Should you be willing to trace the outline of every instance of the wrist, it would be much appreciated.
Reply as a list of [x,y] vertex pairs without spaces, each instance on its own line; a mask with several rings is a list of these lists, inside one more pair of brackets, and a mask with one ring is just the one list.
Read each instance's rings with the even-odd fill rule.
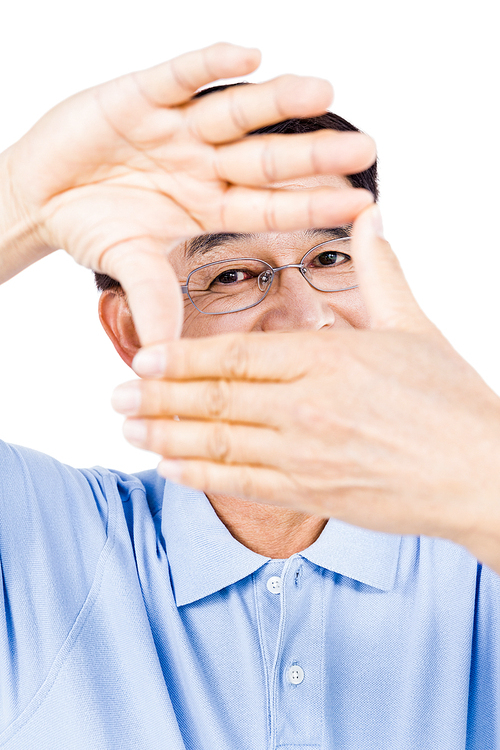
[[463,546],[477,559],[500,575],[500,487],[492,498],[484,494],[476,497],[477,506],[474,521],[464,532],[456,536],[452,539]]
[[16,183],[14,175],[15,170],[14,166],[15,154],[12,146],[0,155],[0,284],[9,279],[34,262],[51,253],[53,249],[42,239],[41,224],[40,220],[27,209],[23,202],[22,187]]
[[485,564],[500,575],[500,471],[498,457],[500,453],[500,402],[497,395],[492,394],[491,410],[488,419],[483,420],[484,431],[488,433],[482,442],[480,454],[476,452],[475,461],[472,456],[468,459],[474,471],[474,484],[470,486],[471,492],[466,512],[459,532],[453,535],[453,540],[465,547],[481,562]]

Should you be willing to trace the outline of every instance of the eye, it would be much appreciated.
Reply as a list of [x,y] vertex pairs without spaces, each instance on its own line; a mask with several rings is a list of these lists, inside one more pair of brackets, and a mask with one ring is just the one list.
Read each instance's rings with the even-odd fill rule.
[[351,260],[350,256],[343,253],[327,250],[316,256],[312,261],[311,265],[315,267],[327,267],[338,266]]
[[216,284],[229,285],[240,283],[254,277],[247,269],[227,269],[215,277],[211,283],[211,286]]

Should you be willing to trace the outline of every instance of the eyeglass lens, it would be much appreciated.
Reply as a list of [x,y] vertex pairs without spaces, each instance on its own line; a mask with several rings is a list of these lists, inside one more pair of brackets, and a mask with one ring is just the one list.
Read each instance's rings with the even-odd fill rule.
[[[275,274],[271,266],[265,262],[257,259],[242,258],[208,264],[197,269],[190,274],[187,285],[189,297],[198,310],[206,314],[220,314],[240,311],[258,304],[267,294]],[[349,237],[326,242],[311,249],[303,258],[300,270],[309,284],[320,291],[332,292],[345,290],[356,286],[356,282],[353,262],[349,254]]]

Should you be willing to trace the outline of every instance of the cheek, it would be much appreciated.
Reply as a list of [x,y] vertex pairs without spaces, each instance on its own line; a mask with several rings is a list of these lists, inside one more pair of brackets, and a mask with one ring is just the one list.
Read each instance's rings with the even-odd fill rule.
[[217,322],[215,319],[216,316],[205,316],[200,313],[187,301],[184,307],[184,318],[182,332],[182,337],[196,337],[213,335],[217,333]]
[[336,316],[336,327],[351,327],[359,329],[365,329],[370,327],[369,315],[358,288],[347,292],[338,293],[331,301],[330,305]]
[[184,308],[184,320],[182,332],[182,337],[192,338],[197,337],[204,337],[237,331],[240,332],[248,332],[252,331],[254,324],[254,316],[248,314],[252,311],[247,311],[240,313],[221,315],[202,315],[189,301]]

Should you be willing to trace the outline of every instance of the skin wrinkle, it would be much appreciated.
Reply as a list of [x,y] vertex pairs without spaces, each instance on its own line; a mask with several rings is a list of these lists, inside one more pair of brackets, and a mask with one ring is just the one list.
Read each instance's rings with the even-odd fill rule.
[[[12,162],[13,158],[12,152],[9,149],[4,155],[4,164],[7,180],[5,181],[8,197],[14,208],[15,215],[20,217],[13,227],[6,230],[2,231],[0,243],[0,247],[8,247],[9,243],[14,243],[21,242],[26,239],[33,236],[38,236],[41,246],[45,244],[41,232],[43,226],[46,210],[46,205],[36,212],[34,216],[28,214],[17,194]],[[0,253],[1,258],[4,253]]]
[[94,90],[94,98],[99,109],[105,121],[113,132],[116,135],[122,140],[129,146],[138,151],[137,146],[130,141],[114,124],[108,114],[101,100],[101,92],[99,88]]
[[225,193],[229,189],[232,184],[223,173],[220,168],[218,146],[213,149],[212,167],[215,178],[221,182],[226,182],[226,188]]
[[[177,66],[177,60],[175,59],[170,61],[170,65],[173,75],[175,81],[181,90],[187,92],[187,98],[192,95],[193,89],[197,88],[193,84],[189,83],[188,79],[183,77],[180,72]],[[207,52],[203,51],[201,56],[206,70],[207,68],[206,59],[206,53]]]
[[[226,91],[230,93],[229,104],[229,114],[232,121],[238,130],[244,133],[250,129],[250,125],[245,124],[245,119],[242,115],[241,117],[241,122],[238,121],[238,112],[241,116],[243,112],[237,101],[238,97],[235,89],[227,89]],[[190,130],[195,136],[201,140],[205,140],[195,122],[195,123],[188,121],[188,126]],[[221,76],[212,72],[206,60],[206,52],[203,57],[205,68],[210,75],[213,76],[212,80]],[[196,87],[191,86],[190,91],[191,95],[193,94]],[[196,122],[196,115],[194,115],[194,119]],[[185,104],[189,104],[188,100]],[[215,144],[211,140],[210,143]]]
[[[207,385],[207,391],[205,397],[208,408],[209,418],[225,419],[228,415],[229,395],[229,383],[225,380],[218,380],[210,381]],[[246,373],[244,371],[243,376],[244,377]]]
[[226,369],[227,377],[229,380],[236,379],[243,379],[248,376],[249,370],[248,352],[238,339],[231,349],[230,355],[226,359],[225,365]]
[[230,93],[230,112],[231,118],[234,124],[239,131],[245,133],[249,131],[250,127],[248,120],[244,117],[244,109],[238,102],[239,97],[237,96],[238,88],[225,89]]
[[132,74],[132,78],[137,89],[139,93],[149,106],[153,107],[160,106],[162,102],[155,101],[155,99],[150,96],[143,87],[139,80],[139,76],[137,71]]
[[223,195],[223,199],[221,200],[220,211],[221,227],[227,227],[227,216],[231,201],[230,197],[230,193],[237,188],[229,183],[226,183],[226,188]]
[[[152,187],[146,187],[140,184],[141,190],[148,190],[153,193],[159,193],[170,201],[175,205],[190,218],[195,226],[201,231],[204,229],[199,222],[186,207],[181,205],[172,195],[168,193],[150,177],[146,169],[139,168],[134,165],[133,170],[139,174],[142,174],[148,178],[151,183]],[[119,180],[115,184],[115,188],[137,189],[138,186],[134,184],[127,184],[120,181],[120,174],[112,180]],[[97,180],[87,183],[93,185],[107,182],[105,178]],[[139,153],[143,153],[142,152],[139,148]],[[114,247],[115,245],[109,246]]]
[[313,171],[317,173],[321,172],[317,151],[317,145],[314,141],[311,143],[310,160],[313,167]]
[[[188,79],[181,74],[175,60],[173,60],[171,64],[172,71],[174,76],[174,79],[181,90],[182,91],[186,92],[187,98],[189,98],[193,90],[194,86]],[[205,56],[206,55],[202,55],[205,67],[206,69]]]
[[[162,188],[149,177],[148,170],[144,167],[134,164],[135,165],[128,164],[126,170],[124,167],[120,172],[114,167],[112,177],[96,177],[93,179],[87,179],[84,185],[76,185],[74,189],[91,186],[112,184],[116,187],[135,189],[147,190],[151,192],[159,192],[166,197],[171,198]],[[130,180],[130,172],[148,178],[152,187],[148,187],[139,182],[135,183]],[[59,191],[49,194],[48,200],[57,197],[65,192],[65,187]],[[122,178],[126,175],[130,182],[124,182]],[[142,155],[142,151],[137,149],[139,154]]]
[[264,148],[262,151],[261,161],[262,171],[265,178],[266,182],[271,183],[276,181],[276,166],[273,154],[274,153],[270,146],[269,142],[266,142]]
[[307,208],[308,224],[313,227],[316,222],[315,223],[313,216],[312,200],[310,196],[309,197]]
[[[279,120],[285,120],[288,116],[285,110],[280,106],[278,94],[275,88],[273,96],[274,104],[279,116]],[[290,80],[294,77],[290,75],[286,75],[279,77],[282,79],[288,79]]]
[[[220,77],[220,71],[214,70],[212,67],[210,60],[210,55],[213,50],[212,46],[208,48],[203,49],[202,54],[202,59],[204,67],[206,74],[205,78],[213,81]],[[228,49],[224,43],[222,43],[222,46],[226,47],[226,52]]]
[[[216,247],[221,247],[234,241],[249,241],[258,238],[258,233],[209,233],[194,238],[186,243],[185,255],[186,259],[190,260],[197,255],[204,255]],[[336,239],[350,234],[352,225],[349,224],[342,227],[332,228],[316,228],[303,230],[304,236],[313,238],[326,235],[327,239]]]
[[276,202],[278,199],[276,193],[272,192],[269,196],[269,200],[267,202],[264,215],[266,231],[271,232],[276,225]]
[[231,454],[232,452],[232,443],[231,436],[228,425],[223,422],[213,424],[213,429],[207,433],[207,445],[208,453],[214,460],[226,463],[233,463]]
[[[116,135],[120,138],[130,147],[143,157],[144,157],[161,172],[162,170],[162,164],[151,155],[146,147],[141,148],[137,143],[133,142],[124,135],[113,123],[107,114],[98,95],[98,89],[95,98],[102,115],[106,122]],[[166,195],[159,185],[155,185],[154,181],[150,179],[154,188],[167,197],[176,202],[170,195]],[[190,212],[189,213],[190,218],[193,218]],[[133,168],[139,171],[136,167]],[[198,225],[200,223],[194,222]]]

